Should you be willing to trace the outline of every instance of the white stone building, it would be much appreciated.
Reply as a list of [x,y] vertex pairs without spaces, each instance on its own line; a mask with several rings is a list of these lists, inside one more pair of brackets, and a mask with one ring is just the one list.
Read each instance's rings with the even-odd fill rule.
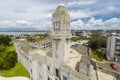
[[107,45],[107,55],[106,55],[108,60],[114,60],[118,62],[120,62],[120,37],[116,36],[110,36],[109,38],[108,36]]
[[[94,70],[92,64],[91,66],[89,58],[84,56],[75,49],[71,47],[70,48],[71,44],[70,37],[71,39],[70,21],[70,16],[67,11],[67,10],[63,5],[59,5],[56,10],[55,13],[52,14],[52,31],[51,38],[52,46],[51,48],[51,43],[48,44],[48,40],[47,42],[43,42],[39,44],[35,45],[37,43],[33,44],[29,43],[25,43],[25,41],[14,41],[16,49],[18,56],[18,61],[22,63],[29,72],[30,74],[30,80],[97,80],[98,76],[97,74],[96,76],[96,71]],[[103,78],[98,80],[107,80],[108,77],[106,78],[101,77]],[[112,78],[111,78],[108,80],[113,80],[113,75]],[[37,47],[35,48],[33,50],[33,47]],[[82,53],[84,52],[82,49]],[[41,46],[42,44],[42,47],[38,47]],[[43,45],[44,44],[46,45]]]
[[41,49],[31,51],[30,54],[30,79],[33,80],[86,80],[90,79],[86,76],[81,74],[75,70],[76,65],[80,60],[81,56],[77,51],[70,49],[70,40],[71,36],[70,23],[70,16],[67,11],[65,7],[63,5],[59,5],[61,6],[58,6],[55,12],[52,16],[52,27],[53,25],[52,32],[52,36],[51,34],[52,42],[52,48],[50,49],[45,49],[39,50]]

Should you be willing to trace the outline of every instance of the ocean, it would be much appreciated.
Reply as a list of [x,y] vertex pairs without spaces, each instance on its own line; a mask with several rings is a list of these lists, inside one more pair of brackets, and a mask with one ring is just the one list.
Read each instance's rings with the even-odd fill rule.
[[36,31],[30,32],[32,31],[28,32],[30,31],[26,32],[21,31],[23,32],[12,32],[6,31],[8,32],[4,31],[6,32],[0,32],[0,34],[9,35],[16,35],[17,37],[17,35],[30,34],[43,34],[47,32],[43,31]]

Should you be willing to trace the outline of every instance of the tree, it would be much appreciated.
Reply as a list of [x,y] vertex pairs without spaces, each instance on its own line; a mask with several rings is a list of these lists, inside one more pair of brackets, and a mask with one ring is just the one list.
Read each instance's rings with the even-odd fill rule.
[[100,48],[100,44],[98,40],[96,39],[91,39],[88,44],[89,46],[89,48],[90,46],[93,51],[94,51]]
[[9,45],[11,41],[11,38],[7,35],[0,35],[0,45]]
[[77,37],[72,37],[71,40],[75,42],[78,40]]
[[[17,55],[14,49],[12,50],[11,51],[11,46],[13,46],[11,43],[11,38],[8,36],[4,35],[0,35],[0,69],[9,69],[14,66],[15,66],[17,59]],[[8,50],[9,47],[10,50]]]
[[72,36],[71,41],[77,42],[75,41],[82,40],[88,40],[88,38],[84,36],[81,36],[77,37],[73,37]]
[[107,42],[107,38],[105,37],[100,37],[97,32],[94,32],[91,36],[91,38],[88,44],[90,46],[88,47],[92,47],[90,48],[94,51],[101,48],[106,48]]
[[76,37],[77,36],[81,36],[81,33],[83,32],[75,32]]
[[100,37],[99,41],[100,39],[100,46],[104,48],[106,48],[107,42],[107,38],[105,37]]
[[14,66],[15,66],[15,64],[17,61],[17,55],[15,51],[10,51],[8,52],[1,52],[0,55],[0,69],[9,69]]
[[4,52],[5,50],[5,46],[1,45],[0,46],[0,52]]

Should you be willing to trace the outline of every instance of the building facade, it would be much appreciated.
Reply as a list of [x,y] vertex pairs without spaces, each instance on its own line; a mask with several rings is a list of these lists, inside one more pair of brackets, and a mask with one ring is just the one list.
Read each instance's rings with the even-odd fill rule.
[[109,38],[108,36],[107,45],[107,55],[106,55],[108,60],[114,60],[118,62],[120,62],[120,37],[118,36],[110,36]]
[[[70,38],[71,38],[70,21],[70,16],[67,10],[64,5],[59,5],[55,11],[52,15],[52,31],[50,41],[47,40],[42,42],[36,43],[27,43],[23,40],[24,41],[14,41],[16,50],[18,55],[18,61],[22,63],[28,71],[30,74],[30,80],[98,80],[98,75],[96,74],[97,72],[91,64],[89,56],[86,56],[87,49],[85,49],[82,47],[78,47],[78,49],[71,47],[71,43]],[[101,75],[99,80],[107,80],[106,75],[104,79]],[[107,79],[109,80],[113,80],[113,76],[112,78]]]
[[52,40],[52,47],[51,49],[47,49],[31,51],[30,54],[30,63],[29,63],[31,67],[30,68],[30,79],[33,80],[87,80],[90,79],[86,76],[81,74],[77,71],[75,69],[77,62],[80,61],[81,56],[77,51],[73,50],[70,49],[70,40],[71,36],[70,23],[70,16],[67,11],[67,10],[63,5],[59,5],[56,10],[55,13],[52,14],[52,32],[51,36]]

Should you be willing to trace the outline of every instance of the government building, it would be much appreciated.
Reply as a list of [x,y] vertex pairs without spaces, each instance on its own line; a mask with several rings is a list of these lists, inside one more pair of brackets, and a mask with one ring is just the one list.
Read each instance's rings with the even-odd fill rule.
[[[71,46],[71,35],[70,22],[71,24],[70,16],[67,10],[64,5],[59,5],[55,11],[52,15],[52,33],[51,33],[49,41],[47,39],[47,42],[42,42],[38,44],[42,47],[38,47],[35,49],[33,48],[34,44],[31,44],[24,40],[15,40],[14,42],[15,46],[18,56],[18,61],[22,63],[28,71],[30,74],[30,80],[98,80],[99,77],[99,80],[113,80],[114,77],[110,75],[100,72],[96,72],[94,65],[96,65],[93,60],[93,62],[92,62],[89,57],[85,55],[88,53],[83,51],[83,47],[76,49],[72,47]],[[101,75],[102,76],[99,76],[97,75]],[[81,50],[81,52],[78,51]],[[83,54],[81,53],[84,53],[84,55]],[[37,43],[36,45],[38,45]],[[104,78],[105,77],[107,78]]]
[[52,48],[48,49],[39,50],[31,51],[30,54],[30,66],[31,64],[30,71],[30,76],[31,80],[81,80],[88,80],[89,78],[87,76],[81,75],[75,70],[76,65],[79,61],[81,57],[81,56],[77,51],[70,49],[70,40],[71,36],[70,23],[70,16],[66,9],[63,5],[59,5],[56,10],[52,15],[52,32],[51,36],[52,44]]

